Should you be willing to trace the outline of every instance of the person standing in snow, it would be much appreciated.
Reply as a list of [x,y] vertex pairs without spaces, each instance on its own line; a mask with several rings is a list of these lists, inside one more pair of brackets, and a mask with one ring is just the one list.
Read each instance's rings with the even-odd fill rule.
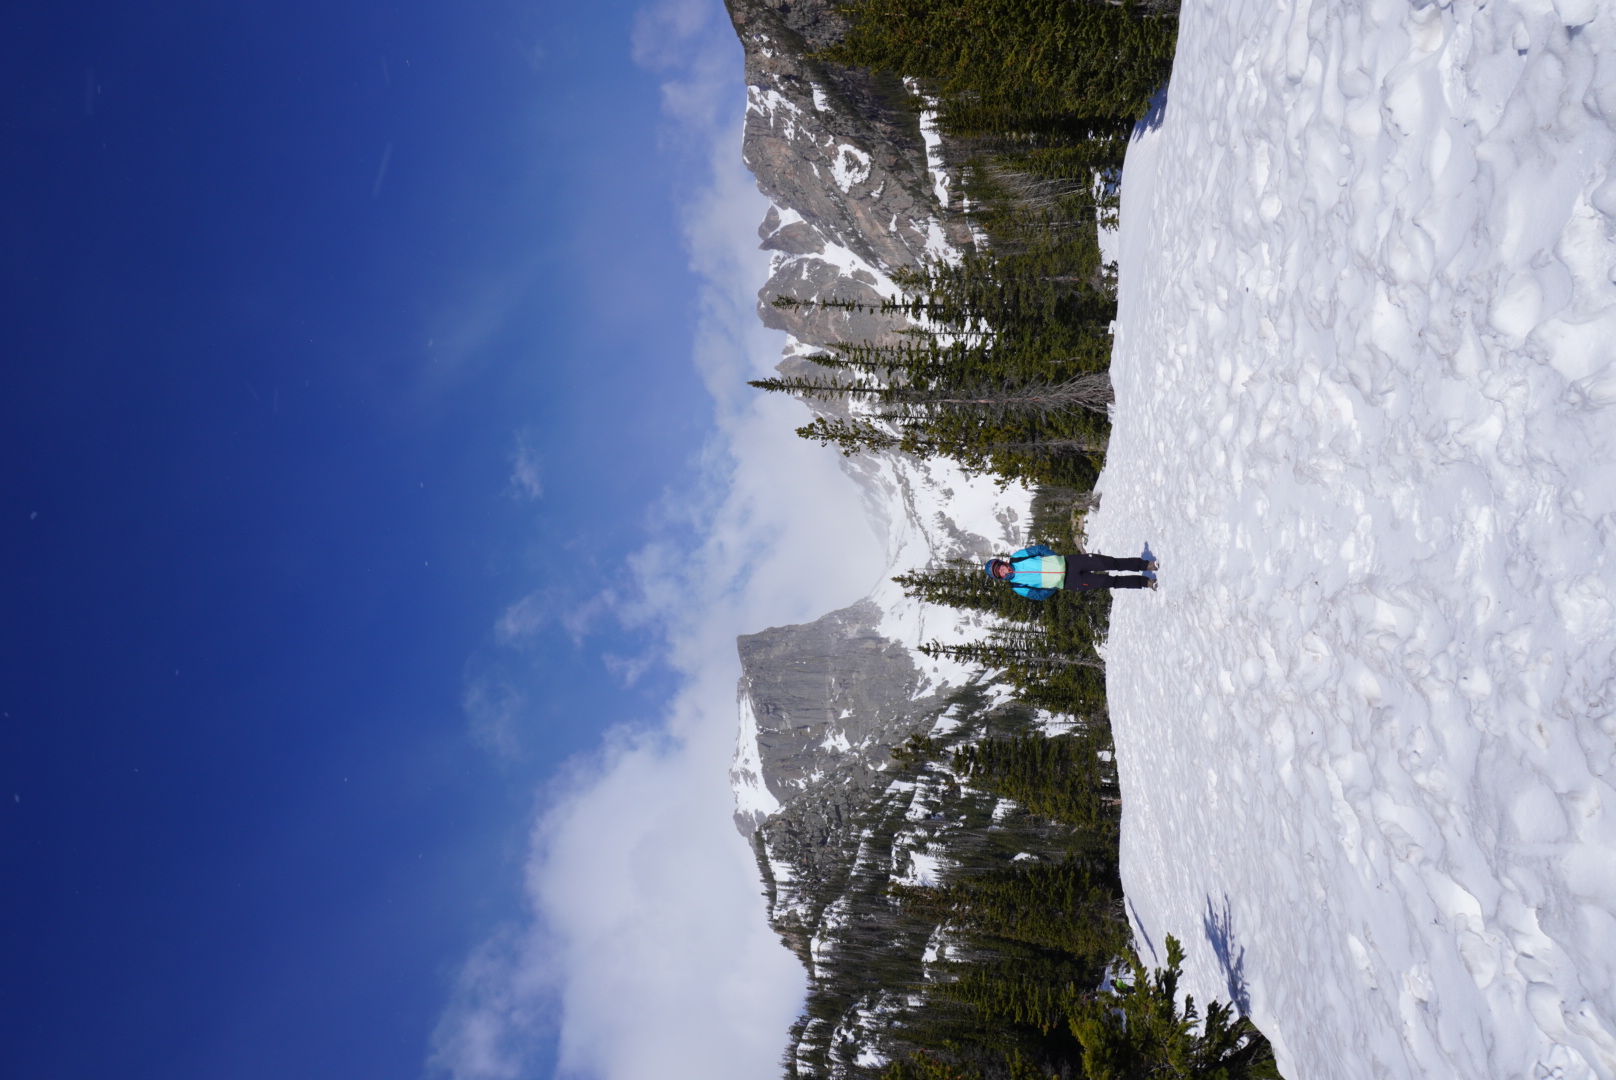
[[1061,555],[1040,543],[1017,551],[1008,560],[996,558],[987,561],[983,567],[991,578],[1009,583],[1013,590],[1028,599],[1042,601],[1062,590],[1133,588],[1157,588],[1154,578],[1143,576],[1112,576],[1104,571],[1155,571],[1159,563],[1141,558],[1118,558],[1096,554]]

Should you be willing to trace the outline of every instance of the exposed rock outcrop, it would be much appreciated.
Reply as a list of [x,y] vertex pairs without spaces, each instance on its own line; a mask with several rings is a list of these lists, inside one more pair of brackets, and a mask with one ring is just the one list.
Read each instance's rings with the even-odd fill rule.
[[764,249],[778,252],[771,277],[761,291],[760,315],[765,323],[811,345],[876,338],[895,323],[870,314],[803,308],[777,310],[767,303],[776,296],[880,302],[887,272],[971,240],[962,224],[944,225],[938,199],[941,140],[924,132],[917,100],[897,79],[814,59],[811,53],[839,40],[847,27],[826,0],[726,0],[744,50],[748,100],[743,155],[760,188],[775,204],[760,230]]
[[743,672],[740,689],[744,713],[754,725],[761,780],[780,808],[770,815],[737,813],[737,824],[750,835],[755,829],[775,927],[805,961],[809,960],[809,945],[826,905],[838,895],[854,861],[868,805],[891,782],[892,747],[929,728],[943,703],[936,693],[919,695],[923,677],[907,647],[876,632],[883,612],[872,600],[866,600],[806,624],[772,628],[738,639]]
[[[950,610],[924,609],[888,580],[863,601],[808,623],[762,630],[738,639],[743,675],[737,692],[741,723],[732,776],[737,797],[736,824],[755,846],[773,926],[809,968],[809,1007],[790,1035],[788,1076],[870,1076],[883,1060],[883,1033],[903,1004],[886,990],[870,989],[865,963],[877,962],[906,973],[893,986],[921,976],[928,940],[900,921],[887,890],[892,881],[926,882],[945,861],[939,838],[971,815],[980,820],[993,812],[992,800],[962,790],[947,771],[900,765],[890,752],[913,735],[984,723],[1004,705],[968,685],[971,671],[918,653],[921,642],[974,637],[974,618]],[[942,140],[927,129],[920,103],[901,82],[814,59],[812,52],[836,41],[846,28],[827,0],[725,0],[745,50],[748,93],[744,157],[772,205],[759,229],[761,247],[774,253],[770,278],[760,291],[759,317],[792,336],[780,369],[792,374],[812,367],[803,355],[834,342],[883,339],[905,325],[901,318],[805,305],[781,309],[769,304],[777,296],[876,303],[895,294],[891,272],[965,247],[971,236],[946,213],[948,186]],[[958,557],[977,558],[1018,545],[1031,498],[1025,489],[963,474],[951,461],[869,453],[846,460],[847,472],[863,489],[873,525],[886,536],[892,574]]]

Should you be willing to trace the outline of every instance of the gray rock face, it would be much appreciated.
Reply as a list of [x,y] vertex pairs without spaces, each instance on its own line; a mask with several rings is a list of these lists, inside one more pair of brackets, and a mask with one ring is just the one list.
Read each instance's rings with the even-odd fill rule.
[[822,254],[825,250],[825,243],[818,231],[805,221],[796,221],[789,225],[783,225],[777,208],[772,205],[758,231],[763,242],[759,246],[765,250],[778,251],[793,255]]
[[769,629],[737,639],[744,673],[741,689],[752,705],[766,784],[782,805],[816,785],[828,766],[867,772],[885,766],[893,736],[909,729],[917,707],[913,697],[921,677],[906,647],[878,635],[874,628],[881,614],[873,602],[866,600],[806,624]]
[[763,193],[776,203],[760,230],[764,248],[782,253],[760,294],[763,323],[813,345],[878,338],[902,322],[868,313],[829,312],[811,308],[776,310],[767,303],[780,295],[806,300],[833,299],[880,303],[879,276],[895,268],[911,266],[944,241],[960,246],[970,243],[969,229],[958,223],[943,224],[915,99],[899,80],[813,59],[811,53],[839,40],[847,26],[827,0],[727,0],[727,7],[744,48],[749,100],[743,154]]
[[[841,39],[847,25],[828,0],[725,0],[744,51],[748,98],[743,157],[772,206],[758,229],[762,248],[774,252],[771,277],[759,292],[761,321],[812,347],[850,340],[883,340],[908,324],[899,316],[801,306],[779,310],[768,303],[781,295],[804,301],[835,299],[878,305],[891,291],[887,275],[947,243],[969,242],[967,231],[944,225],[917,100],[899,80],[821,61],[811,54]],[[756,730],[745,762],[737,753],[737,789],[749,784],[753,795],[737,810],[736,823],[757,847],[775,927],[807,963],[827,905],[834,902],[851,869],[872,794],[884,790],[892,763],[890,749],[929,723],[938,706],[933,696],[917,696],[923,678],[908,648],[877,633],[881,608],[867,600],[807,624],[773,628],[740,638],[742,723]],[[788,355],[780,369],[791,375],[817,369],[806,360]],[[840,403],[816,403],[820,412],[840,414]]]
[[736,818],[758,847],[774,926],[806,962],[826,906],[834,901],[853,866],[868,805],[891,782],[892,747],[929,728],[941,704],[936,695],[917,696],[922,677],[907,648],[878,634],[874,628],[882,612],[868,599],[807,624],[772,628],[737,639],[743,671],[739,693],[754,720],[763,781],[781,808],[760,822]]
[[[937,625],[889,583],[871,598],[805,624],[771,628],[739,638],[741,731],[734,766],[738,826],[754,845],[774,927],[810,969],[809,1007],[792,1031],[787,1075],[856,1079],[876,1074],[885,1032],[904,1007],[899,997],[867,986],[869,962],[905,973],[894,987],[922,978],[928,931],[901,924],[887,889],[891,881],[925,882],[944,857],[935,846],[969,814],[984,820],[993,813],[993,800],[965,792],[946,769],[898,763],[890,752],[914,734],[958,728],[969,694],[977,716],[991,711],[981,687],[961,689],[958,670],[947,676],[909,647],[934,635]],[[797,346],[887,340],[907,323],[899,316],[801,306],[778,309],[768,303],[781,295],[809,302],[830,298],[876,305],[892,294],[891,273],[972,242],[968,228],[945,213],[946,183],[938,182],[948,147],[924,131],[916,100],[900,82],[817,60],[809,54],[837,41],[847,28],[827,0],[725,0],[745,51],[748,97],[743,157],[773,205],[758,228],[762,248],[775,254],[758,310],[763,322],[796,338],[779,370],[787,374],[819,373]],[[1000,549],[1020,535],[1013,496],[983,492],[952,465],[883,454],[848,458],[846,471],[863,488],[872,519],[885,529],[896,569]],[[843,403],[815,402],[821,414],[845,415]],[[966,492],[969,516],[953,508],[956,490]]]
[[826,0],[730,0],[728,8],[745,51],[749,104],[743,154],[762,191],[782,207],[791,207],[829,240],[878,265],[909,265],[926,248],[930,221],[937,211],[917,114],[910,96],[900,82],[810,58],[807,54],[840,38],[846,26]]

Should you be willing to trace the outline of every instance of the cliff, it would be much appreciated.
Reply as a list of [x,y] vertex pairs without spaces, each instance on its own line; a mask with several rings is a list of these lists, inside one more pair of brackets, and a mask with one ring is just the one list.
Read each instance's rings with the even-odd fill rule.
[[[941,946],[905,929],[885,891],[892,881],[929,882],[946,859],[940,837],[967,821],[1007,811],[955,784],[945,770],[903,768],[890,753],[916,732],[968,737],[1013,708],[978,686],[962,666],[925,657],[915,648],[927,640],[958,641],[975,635],[975,619],[950,610],[922,608],[889,582],[858,603],[806,624],[765,629],[740,637],[739,736],[733,769],[737,826],[754,842],[773,926],[810,969],[810,999],[787,1054],[788,1076],[856,1076],[881,1065],[884,1025],[900,1004],[891,994],[872,990],[871,970],[887,971],[878,982],[894,987],[918,979]],[[776,296],[873,302],[896,294],[889,274],[929,256],[947,258],[971,241],[967,226],[949,215],[948,146],[932,131],[921,102],[901,82],[815,60],[810,53],[837,40],[845,28],[827,0],[727,0],[745,54],[748,95],[743,157],[772,205],[760,226],[761,247],[774,253],[769,279],[760,286],[759,318],[789,335],[781,371],[808,366],[801,357],[835,341],[879,339],[902,325],[876,314],[770,306]],[[844,459],[886,541],[892,574],[957,558],[981,559],[1021,544],[1031,497],[1025,489],[966,475],[947,461],[867,454]],[[1005,843],[1036,844],[1017,833]]]

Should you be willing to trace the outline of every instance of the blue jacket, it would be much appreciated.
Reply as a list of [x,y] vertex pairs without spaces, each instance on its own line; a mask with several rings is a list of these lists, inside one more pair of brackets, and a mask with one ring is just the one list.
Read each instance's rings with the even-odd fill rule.
[[[1017,551],[1007,560],[1013,569],[1011,575],[1004,580],[1017,593],[1031,600],[1046,600],[1065,586],[1065,558],[1045,545],[1038,544]],[[991,560],[986,567],[991,577]]]

